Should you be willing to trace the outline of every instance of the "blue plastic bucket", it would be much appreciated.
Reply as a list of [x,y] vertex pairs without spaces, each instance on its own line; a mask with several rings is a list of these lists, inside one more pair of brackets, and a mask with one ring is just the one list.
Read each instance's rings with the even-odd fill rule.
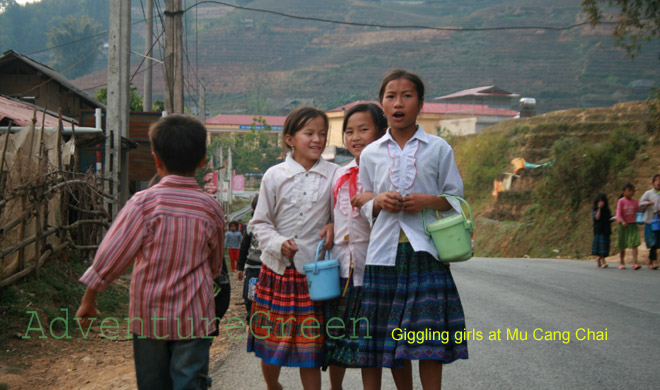
[[644,218],[644,212],[640,211],[639,210],[636,214],[636,223],[640,225],[643,225],[644,223],[643,216]]
[[657,214],[656,214],[654,218],[651,223],[651,227],[652,231],[660,231],[660,219]]
[[468,220],[461,206],[461,214],[436,220],[427,226],[423,210],[422,214],[426,233],[430,235],[438,253],[438,258],[444,262],[454,262],[465,261],[471,258],[473,253],[472,242],[473,223],[472,218],[471,209],[468,203],[460,197],[447,195],[440,195],[444,197],[459,200],[467,205],[470,215],[470,220]]
[[[323,239],[318,245],[314,262],[303,265],[306,276],[310,299],[314,301],[320,301],[332,299],[338,297],[340,293],[339,261],[335,259],[324,260],[320,261],[318,260],[321,249],[325,242]],[[329,251],[327,251],[326,257],[329,257]]]

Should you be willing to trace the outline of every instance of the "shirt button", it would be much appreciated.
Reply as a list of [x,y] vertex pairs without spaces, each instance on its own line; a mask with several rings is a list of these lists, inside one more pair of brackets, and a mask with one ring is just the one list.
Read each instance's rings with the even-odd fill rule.
[[305,177],[308,177],[308,173],[307,174],[306,172]]
[[298,235],[295,235],[294,238],[297,239],[298,239]]
[[300,216],[303,216],[303,213],[301,211]]
[[306,192],[303,192],[303,195],[306,195]]

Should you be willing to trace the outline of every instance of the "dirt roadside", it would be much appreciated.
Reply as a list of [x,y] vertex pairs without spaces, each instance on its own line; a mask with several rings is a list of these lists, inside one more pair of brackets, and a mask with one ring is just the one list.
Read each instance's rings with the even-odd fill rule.
[[[101,335],[99,326],[91,328],[88,338],[77,337],[67,340],[60,340],[49,337],[45,339],[38,339],[39,333],[32,331],[30,339],[22,339],[19,334],[4,344],[6,361],[0,361],[0,384],[6,384],[10,390],[26,389],[82,389],[86,390],[119,389],[123,390],[136,389],[132,344],[131,339],[125,339],[126,331],[125,326],[114,333],[105,332],[105,337]],[[245,307],[242,303],[242,283],[237,280],[234,272],[231,276],[232,293],[231,303],[225,318],[244,317]],[[231,341],[225,332],[222,333],[215,339],[211,348],[211,368],[218,364],[228,352]],[[115,334],[119,336],[116,340],[107,339]]]

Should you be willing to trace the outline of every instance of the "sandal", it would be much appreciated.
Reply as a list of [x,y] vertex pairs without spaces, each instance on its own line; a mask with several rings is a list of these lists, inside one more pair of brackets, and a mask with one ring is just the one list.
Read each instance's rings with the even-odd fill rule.
[[638,264],[635,264],[632,268],[634,270],[638,270],[642,267]]
[[620,270],[624,270],[627,268],[623,265],[621,265],[617,268]]
[[608,268],[608,264],[604,262],[601,267],[601,268],[606,269],[604,268]]

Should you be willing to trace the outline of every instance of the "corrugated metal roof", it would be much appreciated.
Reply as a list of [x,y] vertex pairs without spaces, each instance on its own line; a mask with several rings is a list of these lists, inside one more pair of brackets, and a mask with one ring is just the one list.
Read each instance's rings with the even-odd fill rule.
[[[240,115],[224,114],[220,114],[206,120],[206,125],[237,125],[250,126],[254,122],[254,118],[258,118],[258,115]],[[267,125],[272,126],[283,126],[286,118],[285,116],[260,116],[265,120]]]
[[15,60],[19,60],[29,65],[58,83],[62,86],[72,91],[78,95],[91,106],[105,110],[106,106],[82,90],[78,88],[62,75],[49,67],[19,53],[12,50],[7,50],[0,58],[0,67]]
[[471,96],[494,96],[517,97],[521,95],[513,93],[504,90],[495,86],[481,86],[483,87],[478,87],[456,92],[451,94],[440,97],[437,97],[432,100],[438,100],[454,98],[458,97]]
[[[423,113],[448,115],[449,114],[474,115],[477,116],[496,116],[513,117],[517,115],[518,111],[500,108],[491,108],[486,105],[470,104],[436,103],[425,102],[421,111]],[[358,104],[365,103],[373,103],[381,106],[377,101],[371,101],[359,100],[336,108],[327,112],[335,112],[347,110]]]
[[[0,117],[10,118],[15,126],[26,126],[30,124],[34,116],[34,111],[37,110],[36,121],[36,127],[42,126],[43,110],[27,103],[4,96],[0,95]],[[45,127],[58,127],[58,117],[48,114],[45,115]],[[63,117],[63,126],[68,127],[72,126],[70,120],[65,120]]]

